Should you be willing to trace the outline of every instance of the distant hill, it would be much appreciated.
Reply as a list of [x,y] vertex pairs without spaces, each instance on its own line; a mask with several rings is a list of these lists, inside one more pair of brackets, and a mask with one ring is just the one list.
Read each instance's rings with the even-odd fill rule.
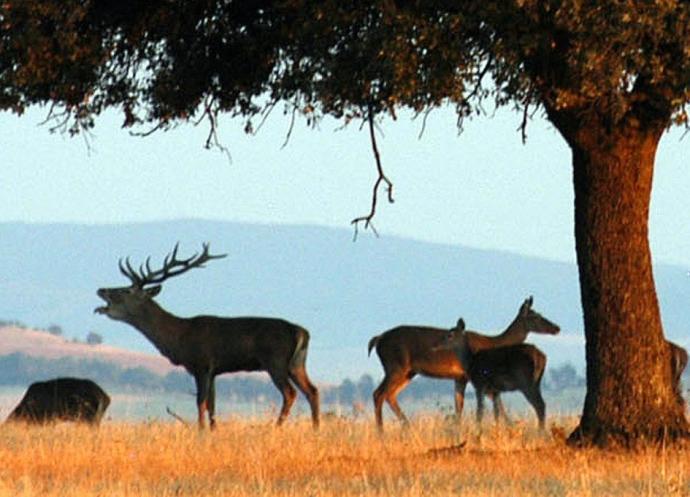
[[[117,269],[117,259],[128,255],[136,265],[150,255],[155,266],[178,240],[182,256],[193,253],[207,240],[213,253],[225,252],[229,256],[167,282],[157,301],[177,315],[211,314],[280,316],[306,326],[312,334],[308,366],[316,382],[335,382],[369,373],[376,381],[383,375],[377,357],[367,357],[368,338],[399,324],[425,324],[443,327],[452,325],[462,315],[470,328],[494,333],[503,329],[515,315],[523,299],[534,294],[536,309],[562,326],[561,336],[529,339],[546,351],[551,366],[571,361],[581,372],[585,363],[577,269],[571,264],[527,257],[511,253],[423,242],[395,237],[362,235],[353,243],[351,230],[306,226],[276,226],[193,220],[114,225],[97,225],[0,223],[0,320],[17,320],[36,328],[59,324],[68,338],[94,331],[104,336],[105,344],[154,355],[159,354],[136,329],[92,313],[101,303],[95,292],[98,287],[128,284]],[[687,347],[690,287],[685,268],[657,264],[655,274],[666,334]]]
[[128,350],[102,344],[94,345],[70,341],[60,336],[54,336],[45,331],[21,328],[14,326],[0,327],[0,356],[4,356],[17,353],[32,357],[36,357],[54,359],[64,357],[87,360],[97,360],[114,364],[124,369],[140,367],[147,369],[159,375],[164,375],[179,368],[174,366],[166,359],[160,355],[149,353]]

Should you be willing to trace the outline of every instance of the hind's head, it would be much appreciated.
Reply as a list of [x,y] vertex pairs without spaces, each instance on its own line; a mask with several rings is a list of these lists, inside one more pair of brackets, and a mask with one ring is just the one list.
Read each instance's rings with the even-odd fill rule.
[[521,320],[526,327],[528,331],[538,333],[554,335],[558,334],[560,331],[560,327],[556,324],[540,314],[540,313],[533,309],[533,297],[531,296],[524,301],[519,310],[517,319]]

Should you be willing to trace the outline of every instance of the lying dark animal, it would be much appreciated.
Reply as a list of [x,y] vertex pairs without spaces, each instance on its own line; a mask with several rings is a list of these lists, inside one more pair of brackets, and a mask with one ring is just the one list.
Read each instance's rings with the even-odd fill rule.
[[32,383],[23,398],[7,419],[8,422],[20,421],[30,423],[45,423],[53,421],[70,421],[81,422],[98,425],[110,403],[110,398],[97,384],[88,379],[70,378],[58,378],[50,381]]

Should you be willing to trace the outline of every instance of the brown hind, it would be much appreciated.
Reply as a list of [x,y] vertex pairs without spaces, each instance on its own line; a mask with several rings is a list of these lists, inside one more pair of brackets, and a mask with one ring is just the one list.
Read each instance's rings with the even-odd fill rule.
[[[408,326],[402,325],[389,330],[371,339],[368,346],[369,352],[375,347],[384,369],[384,378],[373,394],[376,422],[379,429],[383,429],[382,405],[385,400],[402,423],[408,422],[397,401],[397,396],[409,383],[418,374],[435,378],[454,379],[455,383],[455,406],[456,414],[460,419],[464,404],[464,395],[468,378],[453,350],[434,350],[447,336],[448,329],[419,326]],[[503,333],[495,336],[488,336],[471,332],[466,333],[470,348],[474,352],[481,350],[520,343],[525,340],[529,332],[556,334],[560,331],[559,326],[548,320],[532,309],[533,298],[529,297],[521,305],[517,315]]]
[[540,430],[544,428],[546,407],[541,392],[540,384],[546,367],[546,355],[534,345],[523,343],[472,352],[468,344],[469,332],[465,332],[465,324],[461,317],[455,327],[447,332],[445,342],[439,347],[453,350],[466,372],[476,392],[477,400],[477,422],[481,424],[484,407],[484,396],[488,395],[494,402],[494,417],[497,422],[501,416],[507,423],[511,423],[499,396],[501,392],[521,391],[527,400],[534,408],[538,418]]

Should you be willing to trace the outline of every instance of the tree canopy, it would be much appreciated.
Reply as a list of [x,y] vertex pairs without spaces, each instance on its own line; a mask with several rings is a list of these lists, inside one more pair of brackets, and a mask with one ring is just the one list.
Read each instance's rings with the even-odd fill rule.
[[481,111],[486,99],[497,105],[515,105],[528,114],[543,108],[550,112],[595,112],[606,117],[612,127],[630,115],[656,115],[686,123],[690,83],[690,4],[679,1],[471,1],[467,2],[382,0],[377,2],[296,0],[240,2],[227,1],[119,0],[5,0],[0,7],[0,107],[18,112],[35,103],[53,104],[57,115],[69,118],[73,130],[94,125],[92,118],[111,106],[123,110],[125,126],[146,125],[165,128],[177,122],[207,118],[213,123],[218,111],[254,118],[279,101],[312,119],[327,114],[348,119],[408,107],[418,112],[452,103],[461,118]]

